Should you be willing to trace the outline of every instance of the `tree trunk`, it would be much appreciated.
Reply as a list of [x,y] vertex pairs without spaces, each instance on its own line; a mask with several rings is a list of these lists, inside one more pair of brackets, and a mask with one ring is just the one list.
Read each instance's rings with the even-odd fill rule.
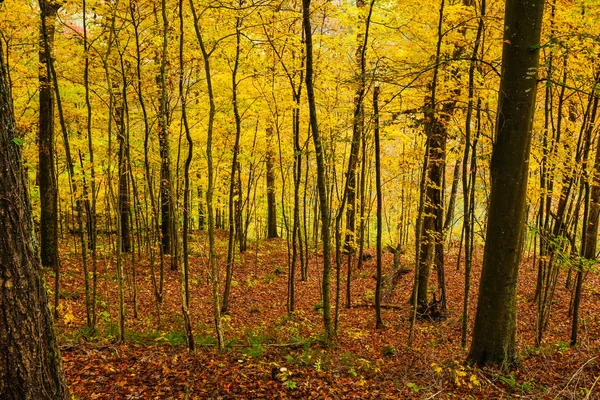
[[507,367],[517,359],[515,342],[516,330],[516,294],[518,271],[521,259],[526,213],[526,196],[531,136],[535,104],[540,36],[544,5],[544,0],[508,0],[506,4],[502,70],[498,108],[497,135],[491,162],[491,190],[486,239],[477,310],[471,347],[467,360],[480,364],[497,364]]
[[[593,262],[596,258],[596,253],[598,233],[598,228],[600,216],[600,180],[599,176],[600,170],[600,145],[597,146],[593,170],[589,175],[585,182],[585,189],[587,202],[584,220],[582,239],[581,252],[582,258],[577,272],[575,292],[573,303],[573,311],[571,331],[571,346],[577,344],[579,313],[584,275],[585,269],[589,268],[588,263]],[[595,94],[593,110],[589,130],[592,132],[599,103],[599,97]]]
[[40,0],[40,6],[42,22],[40,27],[39,60],[40,65],[39,72],[39,123],[38,140],[39,162],[38,169],[41,212],[40,216],[41,258],[42,264],[46,267],[58,269],[58,207],[57,203],[58,189],[56,173],[54,166],[54,99],[49,58],[53,48],[56,17],[61,4],[50,0]]
[[[161,164],[161,180],[160,184],[161,214],[162,250],[164,254],[170,254],[173,250],[173,240],[172,235],[174,235],[172,218],[174,209],[173,198],[173,186],[171,180],[171,167],[169,137],[168,96],[167,80],[166,73],[167,63],[168,29],[169,29],[166,6],[163,0],[161,8],[163,27],[163,41],[159,80],[160,88],[160,103],[158,120],[159,124],[159,141]],[[175,259],[172,258],[171,269],[176,269]]]
[[213,143],[213,130],[216,111],[210,64],[210,56],[212,52],[207,51],[200,28],[199,18],[194,5],[193,0],[190,0],[190,6],[194,20],[194,26],[197,38],[202,54],[204,63],[207,91],[209,98],[209,114],[207,130],[207,140],[206,144],[207,166],[208,170],[207,175],[208,185],[206,195],[206,201],[208,225],[209,249],[209,268],[211,276],[212,298],[213,316],[217,338],[218,349],[222,350],[225,344],[221,316],[219,290],[219,276],[220,270],[217,258],[215,239],[215,219],[213,214],[214,178]]
[[376,242],[377,254],[375,302],[376,318],[376,329],[383,328],[384,325],[381,316],[381,295],[382,273],[382,229],[383,220],[382,215],[383,209],[383,205],[381,181],[381,167],[379,115],[378,96],[379,98],[379,86],[375,86],[373,94],[374,131],[375,149],[375,159],[377,202],[377,237]]
[[438,24],[438,38],[436,54],[436,65],[431,85],[431,95],[427,98],[424,109],[425,127],[428,142],[427,151],[428,167],[426,171],[427,177],[425,181],[425,198],[421,241],[418,245],[420,246],[420,253],[417,294],[417,300],[419,308],[419,314],[430,314],[435,311],[435,304],[430,305],[428,299],[428,288],[432,262],[436,267],[438,274],[438,285],[440,289],[440,300],[442,307],[442,311],[445,311],[445,290],[443,256],[443,241],[444,183],[446,156],[446,140],[447,132],[446,123],[447,115],[455,108],[452,101],[445,103],[440,117],[436,115],[437,104],[436,99],[438,80],[439,64],[443,34],[442,30],[445,0],[441,0]]
[[332,338],[334,334],[331,322],[330,285],[331,261],[330,256],[331,252],[330,233],[330,217],[326,183],[324,153],[323,145],[319,132],[313,78],[313,54],[312,31],[310,17],[310,6],[311,0],[303,0],[303,26],[305,35],[306,57],[306,77],[305,81],[307,90],[307,95],[309,106],[309,113],[310,125],[315,149],[317,165],[317,186],[319,197],[319,203],[321,219],[323,250],[323,276],[322,284],[323,318],[326,338]]
[[0,228],[4,234],[0,237],[0,314],[0,394],[0,398],[9,400],[14,399],[68,399],[69,395],[62,367],[61,359],[53,328],[53,323],[39,266],[39,260],[33,249],[33,227],[26,186],[26,180],[21,163],[21,152],[16,135],[16,126],[4,62],[3,51],[0,44],[0,200]]
[[[121,250],[126,253],[131,252],[130,205],[130,197],[128,177],[129,173],[129,164],[126,138],[125,111],[126,82],[122,81],[123,86],[121,91],[116,83],[114,84],[115,94],[115,109],[114,116],[117,127],[117,139],[119,144],[118,153],[118,180],[119,184],[118,188],[119,204],[120,221],[121,235]],[[123,70],[123,79],[125,77]]]
[[232,72],[232,96],[233,110],[235,122],[235,142],[233,150],[232,161],[230,173],[229,198],[228,205],[229,209],[228,220],[228,231],[229,229],[226,269],[226,275],[225,286],[222,303],[222,312],[227,314],[229,307],[229,300],[233,275],[234,262],[235,256],[235,241],[236,243],[235,230],[236,210],[235,206],[236,200],[234,199],[236,192],[236,172],[238,165],[238,157],[241,133],[241,117],[238,106],[237,97],[238,82],[237,75],[239,65],[241,32],[240,31],[242,20],[238,17],[235,24],[236,34],[236,48],[234,66]]
[[267,194],[267,236],[269,239],[278,237],[277,228],[277,213],[276,208],[275,185],[274,157],[272,148],[273,134],[273,129],[270,125],[266,130],[267,143],[266,160],[266,172]]
[[183,0],[179,0],[178,8],[179,14],[179,92],[181,103],[181,107],[182,117],[188,149],[184,170],[184,194],[183,217],[183,267],[181,270],[181,282],[182,312],[189,351],[195,351],[195,343],[189,310],[189,304],[190,300],[189,291],[189,247],[188,243],[189,235],[191,204],[190,197],[190,186],[189,171],[193,155],[193,142],[187,116],[187,98],[184,85],[185,81],[184,72],[184,23]]

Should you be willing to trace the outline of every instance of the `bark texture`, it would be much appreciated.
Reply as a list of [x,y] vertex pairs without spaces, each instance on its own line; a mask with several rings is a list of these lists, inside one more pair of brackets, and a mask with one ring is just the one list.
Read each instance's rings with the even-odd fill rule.
[[40,219],[41,260],[45,267],[56,269],[58,265],[58,188],[54,163],[54,99],[52,83],[49,72],[48,56],[53,47],[56,16],[61,5],[49,0],[40,0],[40,9],[42,21],[40,26],[39,49],[39,115],[38,148],[39,161],[38,168],[38,176],[40,192],[40,202],[41,206]]
[[535,102],[541,26],[545,0],[508,0],[506,4],[502,70],[498,108],[497,135],[492,157],[491,170],[491,194],[485,247],[477,311],[471,347],[468,357],[469,361],[479,364],[495,364],[506,366],[516,361],[517,355],[515,347],[516,325],[516,290],[519,265],[521,260],[526,216],[525,210],[530,144]]
[[3,56],[4,52],[0,45],[0,229],[3,233],[0,237],[0,399],[23,399],[68,399],[68,391],[62,367],[59,349],[54,335],[52,319],[48,305],[46,292],[40,271],[40,263],[33,249],[33,227],[25,183],[25,177],[21,164],[21,151],[16,136],[16,127]]

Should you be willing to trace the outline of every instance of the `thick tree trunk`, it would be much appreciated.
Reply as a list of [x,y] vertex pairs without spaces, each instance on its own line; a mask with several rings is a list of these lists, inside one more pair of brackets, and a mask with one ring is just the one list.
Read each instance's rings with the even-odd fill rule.
[[516,292],[518,271],[521,258],[526,216],[525,209],[530,147],[535,102],[541,26],[545,0],[508,0],[506,5],[502,71],[498,108],[497,135],[491,162],[491,191],[486,239],[477,310],[471,347],[467,360],[480,364],[498,364],[507,366],[517,359],[515,344],[516,328]]
[[30,206],[27,202],[26,180],[21,164],[21,153],[16,137],[16,127],[3,57],[3,48],[0,49],[0,228],[3,233],[0,240],[0,398],[9,400],[14,399],[67,399],[69,395],[62,367],[59,349],[54,335],[52,318],[49,310],[38,258],[33,249],[33,230]]

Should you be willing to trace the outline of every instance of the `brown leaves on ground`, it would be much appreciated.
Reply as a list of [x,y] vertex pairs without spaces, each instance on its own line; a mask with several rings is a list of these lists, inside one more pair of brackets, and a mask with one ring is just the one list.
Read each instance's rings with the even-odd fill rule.
[[[86,329],[82,268],[75,252],[65,251],[60,294],[62,305],[57,327],[61,339],[64,365],[73,396],[80,399],[180,399],[313,398],[317,399],[482,398],[599,398],[600,363],[597,354],[600,326],[596,311],[600,302],[598,277],[589,273],[582,306],[581,343],[576,349],[568,346],[570,324],[567,316],[571,291],[564,287],[565,271],[557,288],[550,324],[541,348],[534,347],[536,305],[533,301],[536,272],[530,261],[524,260],[519,280],[518,344],[522,363],[509,372],[490,369],[481,370],[462,365],[467,353],[460,346],[464,272],[457,269],[454,254],[445,260],[449,311],[445,320],[437,322],[418,321],[412,350],[406,346],[409,326],[409,307],[407,301],[413,278],[413,273],[403,275],[383,313],[386,329],[376,331],[373,307],[375,260],[368,260],[362,270],[353,271],[351,309],[345,308],[345,264],[341,284],[339,334],[337,341],[327,346],[321,341],[322,319],[319,294],[322,261],[312,251],[307,283],[300,281],[299,268],[296,290],[296,313],[288,318],[286,311],[287,277],[287,253],[285,240],[269,240],[249,248],[235,266],[230,313],[223,318],[228,349],[221,353],[215,349],[210,296],[203,235],[194,242],[190,278],[191,317],[198,349],[192,354],[187,351],[180,309],[180,273],[166,268],[165,297],[158,326],[148,259],[136,260],[138,295],[138,319],[133,318],[132,269],[130,255],[126,260],[127,344],[115,344],[117,292],[115,264],[108,254],[100,257],[99,270],[98,328],[95,336]],[[471,324],[475,311],[480,267],[477,262],[474,269],[470,316]],[[385,254],[384,274],[391,269],[392,255]],[[403,262],[412,269],[411,261],[406,257]]]

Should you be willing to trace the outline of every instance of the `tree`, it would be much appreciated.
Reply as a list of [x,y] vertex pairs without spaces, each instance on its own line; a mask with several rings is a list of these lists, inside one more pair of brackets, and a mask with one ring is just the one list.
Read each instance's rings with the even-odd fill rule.
[[278,238],[277,227],[277,211],[275,192],[275,176],[274,163],[273,140],[273,129],[270,125],[266,130],[267,143],[266,160],[266,173],[267,195],[267,201],[268,205],[267,210],[267,225],[268,229],[267,238]]
[[491,191],[488,222],[477,310],[471,347],[467,360],[479,364],[497,364],[507,367],[517,359],[515,346],[516,324],[516,292],[518,272],[522,251],[526,213],[526,201],[530,146],[535,103],[540,39],[544,0],[508,0],[506,5],[502,71],[499,95],[496,140],[493,151],[491,167]]
[[41,0],[40,5],[41,16],[39,54],[40,67],[39,72],[39,118],[38,143],[39,163],[38,174],[39,180],[41,209],[40,216],[41,260],[44,266],[56,269],[56,276],[58,281],[58,207],[57,203],[58,187],[54,162],[54,99],[50,65],[49,63],[53,47],[56,17],[61,4],[53,1]]
[[312,31],[310,17],[310,8],[311,0],[303,0],[302,4],[303,26],[305,36],[306,56],[306,76],[305,80],[309,110],[310,127],[316,154],[317,168],[317,186],[321,218],[321,224],[323,248],[323,276],[322,284],[323,318],[326,338],[330,338],[334,336],[331,321],[330,288],[330,282],[331,264],[330,221],[328,197],[327,193],[325,161],[323,145],[319,130],[314,89],[313,72],[313,46]]
[[0,200],[0,228],[4,234],[0,240],[0,310],[0,386],[0,399],[67,399],[69,395],[63,371],[59,350],[53,329],[53,324],[43,280],[40,271],[40,262],[33,249],[33,226],[24,173],[21,163],[21,139],[17,137],[16,126],[4,58],[4,51],[0,42]]

